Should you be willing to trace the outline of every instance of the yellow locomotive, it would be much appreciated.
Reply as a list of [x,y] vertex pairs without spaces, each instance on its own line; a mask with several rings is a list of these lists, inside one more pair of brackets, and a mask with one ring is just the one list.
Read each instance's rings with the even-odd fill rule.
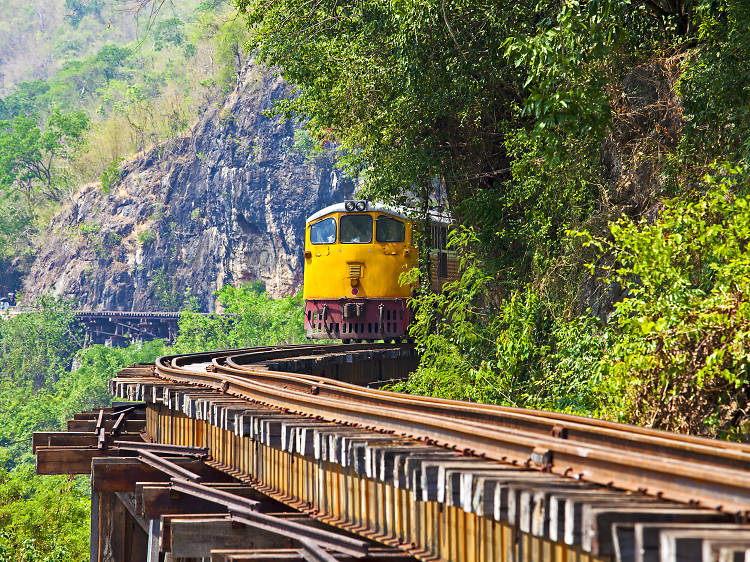
[[[410,316],[407,300],[411,295],[412,287],[399,285],[399,274],[417,264],[418,256],[414,241],[414,222],[400,209],[382,206],[359,200],[335,204],[318,211],[307,219],[305,233],[305,266],[304,275],[305,327],[308,338],[352,340],[395,340],[406,337]],[[456,258],[444,247],[450,219],[446,215],[432,214],[431,219],[433,246],[432,284],[437,288],[456,275]]]

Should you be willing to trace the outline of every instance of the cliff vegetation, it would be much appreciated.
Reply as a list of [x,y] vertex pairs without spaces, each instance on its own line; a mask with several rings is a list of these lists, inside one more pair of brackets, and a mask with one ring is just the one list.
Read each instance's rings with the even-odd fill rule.
[[282,0],[237,0],[250,30],[249,48],[295,86],[297,97],[277,104],[279,113],[305,118],[312,136],[320,142],[334,140],[346,148],[345,169],[366,176],[365,195],[398,203],[444,191],[445,198],[431,203],[450,207],[458,222],[452,243],[462,260],[463,278],[436,295],[424,292],[414,299],[418,319],[413,332],[423,353],[419,370],[402,389],[441,396],[593,414],[672,430],[747,439],[748,393],[747,319],[749,290],[746,268],[750,88],[750,5],[738,0],[628,0],[488,2],[484,0],[418,0],[403,3]]
[[169,5],[154,13],[132,2],[63,0],[27,2],[2,0],[0,9],[11,17],[3,19],[0,40],[0,202],[5,210],[0,220],[0,255],[5,273],[0,276],[0,289],[18,286],[20,277],[28,270],[40,233],[44,233],[52,216],[72,200],[81,185],[94,182],[107,192],[119,179],[123,162],[135,154],[157,146],[164,146],[188,132],[206,106],[218,104],[237,83],[237,74],[246,57],[240,47],[247,34],[233,11],[221,0],[194,0]]

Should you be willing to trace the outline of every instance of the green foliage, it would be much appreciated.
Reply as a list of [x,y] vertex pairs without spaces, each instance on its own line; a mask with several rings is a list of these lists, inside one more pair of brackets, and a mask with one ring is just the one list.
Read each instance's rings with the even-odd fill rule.
[[627,298],[616,304],[617,338],[604,356],[611,397],[624,396],[624,400],[611,408],[625,419],[665,429],[705,434],[745,437],[749,428],[745,411],[749,401],[746,391],[750,378],[750,308],[750,261],[746,246],[750,238],[750,185],[747,167],[721,167],[705,179],[708,190],[705,195],[668,202],[655,223],[638,222],[624,218],[611,225],[612,239],[589,239],[589,243],[614,255],[617,261],[611,270],[610,282],[618,283],[627,291]]
[[251,30],[250,47],[266,65],[280,68],[284,78],[297,86],[295,98],[280,103],[280,111],[309,119],[307,126],[315,138],[337,140],[346,151],[343,162],[354,174],[366,171],[369,193],[384,197],[396,198],[415,185],[423,187],[430,178],[442,176],[448,185],[469,189],[475,173],[485,180],[484,171],[506,168],[507,161],[501,149],[503,125],[516,94],[514,74],[503,59],[501,46],[509,28],[518,23],[527,6],[523,5],[501,14],[493,2],[444,2],[428,0],[401,4],[369,2],[344,7],[328,0],[309,8],[302,0],[287,0],[269,5],[259,0],[241,0],[237,3]]
[[124,64],[132,54],[132,50],[127,47],[122,47],[115,45],[105,45],[96,55],[93,60],[97,65],[107,82],[118,76]]
[[81,111],[68,114],[54,109],[44,129],[40,128],[35,119],[19,114],[11,120],[0,121],[0,189],[7,193],[19,189],[30,201],[34,195],[41,194],[56,201],[60,201],[66,188],[65,172],[59,168],[70,161],[76,148],[80,145],[82,137],[88,125],[88,117]]
[[[135,344],[125,348],[114,348],[97,345],[82,349],[73,325],[73,313],[69,303],[49,298],[35,302],[36,311],[0,320],[0,562],[22,560],[68,561],[85,559],[88,551],[88,489],[83,479],[35,476],[30,446],[32,431],[60,430],[73,413],[108,405],[112,398],[108,390],[108,380],[120,369],[136,363],[150,362],[160,355],[179,352],[192,352],[214,347],[240,347],[252,345],[298,342],[304,339],[301,296],[278,300],[269,299],[259,283],[238,288],[224,287],[219,293],[220,301],[232,317],[207,317],[186,309],[180,320],[180,335],[175,347],[169,347],[161,340]],[[71,370],[74,355],[78,366]]]
[[53,428],[57,426],[56,402],[53,396],[55,386],[67,373],[82,339],[75,327],[74,314],[70,303],[49,297],[43,297],[32,303],[36,312],[19,315],[0,320],[0,425],[0,451],[7,445],[7,460],[12,464],[29,454],[28,446],[33,431]]
[[56,381],[69,367],[73,356],[80,343],[80,335],[75,328],[74,312],[70,302],[46,296],[29,303],[37,312],[10,317],[0,322],[0,355],[2,378],[16,384],[32,383],[35,388],[39,388],[47,381]]
[[243,44],[248,37],[248,33],[243,24],[242,20],[233,13],[218,10],[207,2],[203,2],[196,10],[196,26],[190,33],[192,43],[196,45],[203,43],[209,44],[216,62],[212,66],[212,75],[205,81],[206,86],[218,88],[220,92],[227,92],[236,84],[238,73],[241,67],[243,59]]
[[[39,232],[45,229],[51,217],[81,184],[100,181],[105,192],[119,179],[119,164],[136,153],[161,143],[164,158],[170,153],[173,139],[188,130],[206,106],[216,102],[217,92],[231,88],[245,59],[240,47],[247,33],[225,3],[191,0],[164,7],[139,30],[131,10],[122,10],[117,0],[67,1],[43,2],[32,5],[18,0],[0,0],[0,8],[8,17],[0,21],[0,70],[4,82],[0,88],[0,203],[6,211],[0,219],[0,264],[14,263],[1,283],[5,286],[16,286],[16,279],[28,265]],[[111,239],[89,237],[98,255],[103,255]],[[34,65],[45,60],[43,68]]]
[[94,15],[100,18],[102,17],[102,9],[104,5],[103,0],[65,0],[66,18],[73,27],[77,27],[85,16],[90,15]]
[[[163,342],[155,341],[124,349],[95,346],[81,350],[83,339],[77,328],[70,303],[46,297],[35,302],[32,311],[0,321],[0,456],[3,464],[12,467],[34,459],[29,452],[32,431],[60,430],[73,413],[96,407],[108,405],[111,400],[107,385],[108,380],[119,369],[138,362],[150,361],[165,351]],[[74,357],[79,366],[73,370]]]
[[49,90],[50,86],[48,82],[44,80],[37,80],[32,82],[24,82],[18,85],[14,92],[4,98],[0,99],[0,119],[8,120],[12,119],[18,115],[32,115],[37,114],[40,108],[39,99],[45,95]]
[[156,240],[156,236],[155,232],[151,229],[146,229],[138,234],[138,240],[140,244],[144,246],[148,246]]
[[8,471],[2,468],[2,458],[0,458],[0,562],[36,561],[61,562],[87,559],[89,546],[88,525],[90,507],[86,482],[82,479],[72,479],[62,476],[35,476],[33,465],[27,465]]
[[24,235],[31,219],[30,213],[23,207],[18,207],[13,204],[6,198],[4,202],[5,206],[4,212],[0,214],[0,259],[10,259],[20,254],[28,246],[23,243]]
[[[336,2],[237,0],[251,31],[250,48],[296,86],[296,97],[278,103],[277,112],[305,122],[315,141],[336,140],[344,149],[343,165],[365,179],[364,193],[374,199],[399,202],[428,199],[433,185],[445,186],[447,203],[459,223],[474,230],[455,237],[463,276],[436,295],[423,291],[412,300],[417,317],[412,332],[423,355],[419,370],[403,389],[441,396],[594,413],[689,431],[727,433],[745,423],[745,284],[745,165],[750,145],[750,24],[750,6],[738,0],[656,2],[600,0],[534,1],[501,5],[478,0],[383,3],[369,0],[345,7]],[[588,229],[603,253],[598,269],[615,262],[608,279],[626,289],[612,321],[604,326],[586,310],[595,283],[584,275],[584,251],[565,238],[569,229]],[[679,198],[662,209],[654,198],[669,191]],[[715,161],[729,163],[711,174],[714,180],[703,177]],[[638,213],[650,209],[649,223],[638,222]],[[611,223],[625,209],[633,218]]]
[[[35,476],[30,444],[32,431],[62,430],[73,413],[108,405],[112,398],[108,390],[108,381],[117,370],[135,363],[148,362],[165,353],[165,342],[154,341],[123,348],[113,348],[97,345],[80,350],[80,339],[76,333],[70,303],[45,297],[35,303],[34,311],[0,321],[0,562],[26,560],[68,561],[85,559],[88,552],[89,491],[85,479]],[[75,355],[79,367],[70,370]]]
[[312,153],[315,148],[315,143],[307,129],[301,128],[295,131],[293,139],[293,148],[297,151],[306,156]]
[[698,36],[703,46],[692,53],[684,71],[679,88],[684,103],[687,122],[686,133],[683,143],[683,155],[703,155],[709,162],[723,153],[727,157],[750,158],[750,67],[750,4],[741,0],[728,0],[720,3],[717,10],[708,2],[700,2],[696,12]]
[[476,226],[474,230],[476,238],[473,248],[485,262],[484,267],[487,272],[503,272],[497,277],[502,294],[506,294],[535,275],[544,275],[555,262],[563,249],[565,231],[583,223],[591,213],[601,189],[601,179],[596,168],[592,164],[598,157],[598,146],[591,141],[581,142],[569,141],[568,156],[540,166],[545,157],[545,149],[542,142],[522,129],[506,138],[506,149],[513,162],[510,168],[513,179],[501,191],[492,186],[476,190],[473,196],[462,201],[456,207],[457,214]]
[[172,17],[156,24],[152,31],[154,43],[154,47],[156,51],[160,51],[169,45],[181,46],[188,40],[183,30],[185,25],[183,21],[176,17]]
[[304,314],[301,292],[294,296],[276,300],[270,298],[265,292],[262,283],[245,284],[237,288],[225,286],[217,293],[218,299],[224,311],[225,316],[205,316],[189,310],[182,312],[179,323],[179,335],[174,347],[177,352],[191,352],[209,349],[221,349],[296,343],[305,342],[304,323]]
[[[153,275],[152,285],[154,295],[161,305],[164,311],[177,311],[183,303],[184,297],[176,288],[171,277],[167,273],[165,268],[154,272]],[[150,238],[148,242],[142,242],[145,246],[154,238]],[[149,230],[144,232],[150,232],[153,237],[153,232]]]
[[516,67],[525,69],[526,77],[523,86],[529,90],[524,100],[521,115],[534,117],[534,130],[541,138],[553,143],[553,148],[564,149],[565,145],[555,146],[564,139],[548,132],[556,128],[569,134],[602,136],[603,128],[608,124],[609,101],[603,88],[604,79],[602,66],[597,63],[616,47],[617,26],[622,21],[617,12],[622,3],[605,1],[587,3],[563,2],[558,13],[547,12],[532,34],[522,34],[509,37],[504,41],[505,56]]
[[[486,274],[483,265],[469,249],[477,240],[472,231],[452,233],[450,244],[459,251],[462,275],[457,281],[446,284],[440,293],[422,292],[410,300],[417,313],[409,334],[415,338],[420,354],[420,366],[407,382],[396,386],[398,390],[447,398],[586,413],[596,410],[599,376],[591,368],[601,356],[603,340],[601,330],[592,319],[576,318],[568,322],[554,317],[548,304],[541,300],[530,286],[499,302],[493,292],[493,279]],[[413,269],[403,281],[414,282],[419,273]]]
[[125,348],[111,347],[96,345],[80,350],[77,355],[78,367],[56,385],[55,391],[61,402],[59,423],[63,424],[71,412],[79,412],[109,404],[112,399],[108,386],[109,379],[119,370],[134,364],[152,362],[158,357],[169,352],[163,340],[152,341],[132,344]]
[[[120,179],[122,174],[121,168],[123,160],[122,158],[116,158],[102,171],[101,178],[101,189],[106,193],[110,191],[117,183]],[[145,241],[140,237],[147,232],[151,232],[150,230],[140,233],[139,237],[139,241],[142,245],[146,245]]]
[[[84,112],[92,122],[69,170],[70,184],[97,180],[112,162],[170,139],[183,132],[198,118],[201,109],[215,100],[217,89],[226,90],[235,83],[240,64],[244,61],[241,45],[247,34],[236,18],[229,17],[230,12],[224,3],[209,4],[191,0],[165,8],[154,14],[141,31],[146,36],[136,36],[132,10],[122,10],[116,0],[99,0],[88,2],[69,0],[65,8],[66,19],[45,12],[53,9],[38,8],[38,16],[57,26],[59,57],[49,56],[54,72],[45,79],[32,82],[19,81],[4,98],[0,98],[0,119],[11,120],[17,115],[33,116],[43,125],[55,109],[65,113]],[[0,4],[13,3],[18,0],[0,0]],[[16,26],[12,33],[24,34]]]

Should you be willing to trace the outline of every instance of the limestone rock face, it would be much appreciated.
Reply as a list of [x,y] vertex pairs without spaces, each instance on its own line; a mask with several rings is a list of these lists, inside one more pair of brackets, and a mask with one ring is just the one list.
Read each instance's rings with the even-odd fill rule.
[[76,298],[80,309],[117,310],[166,310],[179,308],[188,294],[197,297],[201,310],[214,311],[216,306],[214,292],[224,285],[261,280],[272,297],[292,294],[302,286],[305,217],[319,208],[352,196],[354,185],[333,168],[333,155],[304,154],[304,143],[294,142],[295,124],[265,117],[262,112],[287,93],[287,86],[268,71],[249,63],[241,74],[237,88],[222,104],[205,114],[189,135],[134,158],[123,166],[121,179],[107,194],[97,185],[84,186],[71,205],[55,218],[24,283],[27,296],[50,293]]
[[[634,219],[657,220],[661,206],[661,193],[665,192],[667,175],[663,173],[668,164],[668,155],[672,154],[680,139],[684,124],[682,102],[676,88],[685,54],[636,66],[627,73],[618,88],[618,95],[613,97],[612,122],[602,145],[602,166],[604,185],[600,223],[604,224],[625,214]],[[603,269],[598,269],[593,276],[585,276],[579,291],[581,312],[589,310],[603,322],[608,322],[617,302],[627,296],[619,284],[603,282],[610,274]],[[613,265],[611,255],[599,262],[601,267]]]

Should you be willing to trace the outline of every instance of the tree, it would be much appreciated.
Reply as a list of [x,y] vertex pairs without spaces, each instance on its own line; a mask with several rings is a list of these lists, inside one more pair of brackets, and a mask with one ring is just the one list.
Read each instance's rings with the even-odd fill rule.
[[37,312],[18,315],[0,322],[0,365],[1,369],[0,380],[11,380],[15,386],[22,386],[28,383],[36,389],[42,388],[45,384],[54,382],[69,368],[75,353],[81,346],[82,339],[76,324],[72,303],[45,295],[29,303]]
[[115,45],[105,45],[93,59],[100,67],[106,81],[107,82],[116,77],[124,63],[132,54],[131,48],[125,47],[119,47]]
[[154,47],[156,51],[160,51],[169,45],[180,46],[186,42],[187,38],[183,29],[185,25],[183,21],[176,17],[172,17],[156,24],[152,31],[154,43]]
[[48,82],[44,80],[38,80],[31,82],[23,82],[19,84],[12,93],[4,98],[0,99],[0,119],[12,119],[19,114],[32,115],[36,114],[42,109],[40,99],[49,91],[50,87]]
[[[298,0],[269,3],[262,0],[239,0],[237,5],[246,18],[251,34],[249,45],[259,60],[279,71],[295,88],[295,96],[276,105],[281,114],[303,120],[317,142],[336,141],[343,148],[341,161],[350,174],[364,177],[363,195],[395,203],[414,203],[414,193],[427,193],[436,182],[445,187],[446,202],[459,222],[475,228],[481,246],[476,250],[489,266],[506,270],[505,279],[528,275],[538,244],[559,243],[565,227],[580,220],[600,192],[590,179],[598,169],[574,167],[561,176],[559,158],[549,175],[562,180],[550,182],[548,176],[520,182],[514,173],[519,169],[544,171],[545,145],[527,134],[538,119],[575,119],[575,108],[586,107],[585,118],[600,126],[573,137],[567,128],[560,136],[575,153],[597,156],[591,137],[601,135],[607,122],[608,107],[602,95],[597,65],[586,57],[607,38],[612,22],[576,3],[527,0],[517,3],[476,0],[422,0],[404,3],[363,2],[344,6],[333,0],[311,4]],[[556,45],[553,54],[546,44],[527,59],[507,44],[515,38],[534,38],[538,29],[564,28],[565,45]],[[532,71],[550,62],[580,80],[569,97],[562,87],[568,76],[553,85]],[[540,117],[524,106],[540,90],[549,109]],[[589,31],[569,42],[571,22]],[[595,2],[598,11],[609,13],[612,2]],[[563,113],[568,98],[576,98],[577,105]],[[554,58],[562,50],[564,60]],[[573,200],[575,205],[557,203]]]
[[308,126],[318,140],[338,140],[346,150],[345,163],[353,173],[366,172],[368,193],[387,199],[402,198],[416,186],[424,186],[433,178],[443,178],[454,204],[469,195],[479,186],[509,177],[509,162],[503,142],[504,132],[521,89],[517,74],[503,57],[502,42],[513,31],[534,24],[527,14],[534,3],[508,4],[480,1],[466,2],[429,0],[405,3],[367,2],[343,6],[333,0],[310,4],[296,0],[268,4],[260,0],[240,0],[237,4],[246,17],[251,33],[250,46],[269,67],[278,67],[285,78],[296,87],[297,97],[280,105],[287,115],[309,118]]
[[65,0],[66,18],[73,27],[77,27],[78,25],[84,17],[90,14],[94,15],[101,20],[102,16],[101,11],[104,6],[104,0]]
[[6,258],[12,257],[18,248],[18,244],[21,234],[27,227],[31,218],[29,214],[23,210],[16,208],[12,201],[6,199],[3,203],[5,208],[0,215],[0,263]]
[[0,121],[0,188],[7,193],[18,190],[24,194],[29,201],[38,195],[60,202],[66,190],[60,166],[69,163],[75,151],[82,141],[83,135],[89,124],[88,116],[83,112],[64,113],[58,110],[54,110],[48,121],[46,128],[42,130],[34,118],[21,114],[10,120]]
[[30,454],[29,444],[32,431],[51,430],[60,427],[58,408],[65,400],[62,392],[59,398],[55,398],[55,387],[58,381],[64,379],[71,367],[74,355],[80,347],[83,339],[78,330],[71,303],[49,297],[44,297],[30,303],[37,311],[0,320],[0,453],[6,455],[2,463],[13,466]]
[[85,483],[81,478],[73,479],[63,476],[36,476],[32,463],[10,471],[0,468],[0,562],[33,561],[42,560],[55,561],[88,559],[88,525],[90,505]]

